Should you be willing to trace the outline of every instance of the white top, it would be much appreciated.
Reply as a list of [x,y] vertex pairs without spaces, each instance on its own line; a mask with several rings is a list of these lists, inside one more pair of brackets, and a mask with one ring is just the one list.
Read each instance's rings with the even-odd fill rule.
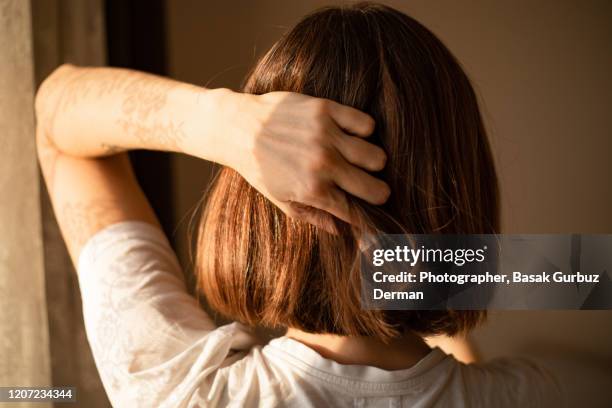
[[172,407],[221,406],[252,407],[260,406],[317,407],[413,407],[448,406],[525,407],[560,406],[560,391],[550,375],[534,363],[524,360],[500,360],[480,365],[463,365],[437,348],[410,369],[389,371],[369,366],[343,365],[325,358],[301,343],[286,337],[277,338],[264,346],[257,344],[257,339],[247,327],[236,323],[217,327],[186,289],[180,266],[166,238],[159,229],[143,222],[128,221],[109,226],[94,235],[85,245],[79,259],[78,270],[86,331],[96,364],[110,400],[115,407]]

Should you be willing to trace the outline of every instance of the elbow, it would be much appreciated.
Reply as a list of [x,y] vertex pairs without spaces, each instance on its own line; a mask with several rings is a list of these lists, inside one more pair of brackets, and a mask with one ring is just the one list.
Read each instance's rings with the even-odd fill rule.
[[54,144],[51,139],[51,130],[55,112],[55,108],[59,102],[60,91],[65,85],[66,79],[75,68],[69,64],[62,64],[51,73],[40,85],[35,95],[34,104],[34,110],[36,121],[36,146],[39,159],[42,165],[42,161],[44,157],[49,156],[45,154],[55,148]]
[[70,64],[62,64],[53,71],[41,84],[36,92],[34,104],[35,114],[38,128],[48,129],[51,118],[51,113],[59,101],[59,89],[63,88],[66,79],[71,72],[75,70],[74,66]]

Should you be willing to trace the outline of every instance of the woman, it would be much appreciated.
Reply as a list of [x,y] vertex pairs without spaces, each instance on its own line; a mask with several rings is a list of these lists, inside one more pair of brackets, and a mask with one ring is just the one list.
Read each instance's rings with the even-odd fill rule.
[[[79,276],[88,338],[107,393],[115,406],[553,406],[559,397],[555,382],[539,366],[522,360],[500,361],[478,366],[464,364],[425,343],[424,336],[461,334],[483,320],[483,311],[370,311],[360,309],[358,271],[355,267],[362,232],[415,233],[495,233],[499,226],[497,184],[491,155],[472,87],[452,55],[431,32],[407,16],[383,5],[361,4],[321,10],[307,17],[281,39],[253,69],[241,94],[222,89],[210,90],[131,71],[106,68],[61,67],[43,83],[36,98],[38,154],[58,220]],[[136,148],[181,152],[224,165],[211,193],[201,222],[196,261],[199,288],[214,309],[237,322],[218,328],[186,291],[179,265],[132,173],[124,151]],[[286,335],[259,346],[251,327],[288,328]]]

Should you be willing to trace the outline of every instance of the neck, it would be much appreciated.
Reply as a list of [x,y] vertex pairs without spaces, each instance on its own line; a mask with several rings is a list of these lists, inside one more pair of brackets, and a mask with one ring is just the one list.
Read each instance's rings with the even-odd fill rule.
[[285,335],[308,346],[325,358],[333,360],[341,364],[354,365],[365,365],[372,366],[387,370],[397,370],[411,367],[428,354],[431,350],[420,336],[409,334],[393,340],[388,343],[369,337],[350,337],[327,334],[316,334],[304,332],[290,327]]

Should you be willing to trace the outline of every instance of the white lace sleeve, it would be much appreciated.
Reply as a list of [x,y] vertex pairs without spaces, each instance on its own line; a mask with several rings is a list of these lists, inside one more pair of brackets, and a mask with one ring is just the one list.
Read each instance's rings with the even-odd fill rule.
[[79,258],[78,272],[83,304],[83,312],[88,339],[107,394],[114,406],[144,407],[177,406],[185,404],[193,393],[206,394],[207,389],[219,389],[218,384],[213,385],[217,369],[227,365],[241,356],[238,350],[248,350],[254,341],[247,329],[237,323],[217,328],[212,321],[186,289],[179,264],[163,233],[156,227],[142,222],[130,221],[112,225],[95,234],[84,247]]

